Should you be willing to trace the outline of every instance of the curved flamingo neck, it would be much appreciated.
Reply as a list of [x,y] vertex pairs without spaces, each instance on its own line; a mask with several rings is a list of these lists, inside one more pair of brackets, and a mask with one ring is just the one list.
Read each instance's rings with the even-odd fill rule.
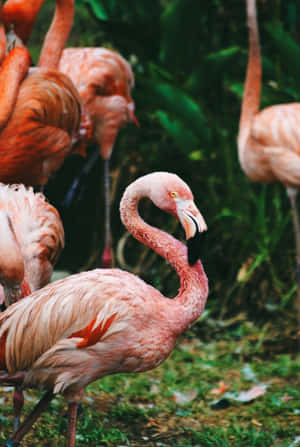
[[38,64],[39,67],[44,67],[50,69],[54,69],[58,68],[60,58],[70,33],[73,23],[75,0],[56,0],[56,5],[55,14],[49,30],[46,36],[41,52]]
[[241,114],[239,126],[239,146],[243,143],[245,138],[246,138],[254,116],[258,113],[260,105],[260,100],[262,76],[261,56],[260,51],[259,36],[256,12],[256,0],[247,0],[247,17],[249,32],[249,46],[248,61],[244,91],[241,110]]
[[12,112],[16,102],[20,85],[27,73],[29,69],[31,62],[30,54],[26,48],[20,48],[16,47],[11,51],[2,64],[0,71],[0,132],[6,124]]
[[146,223],[141,217],[138,212],[138,204],[141,199],[145,197],[150,197],[150,188],[145,181],[137,181],[127,188],[121,201],[120,208],[121,218],[123,223],[131,234],[138,240],[152,249],[158,254],[169,262],[175,269],[180,279],[180,289],[178,294],[170,303],[171,308],[176,303],[180,310],[176,314],[180,316],[174,323],[177,333],[181,333],[194,321],[200,316],[204,308],[208,293],[208,281],[200,260],[193,266],[189,266],[187,258],[187,249],[185,245],[167,233]]

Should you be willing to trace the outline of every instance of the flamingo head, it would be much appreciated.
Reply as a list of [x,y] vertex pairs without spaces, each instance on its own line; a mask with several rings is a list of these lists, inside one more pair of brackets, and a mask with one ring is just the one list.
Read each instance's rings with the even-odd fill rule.
[[110,96],[101,98],[101,97],[96,98],[93,104],[93,109],[89,108],[89,114],[93,123],[94,132],[94,136],[99,145],[100,155],[105,159],[109,158],[113,149],[119,131],[130,122],[136,120],[134,113],[134,105],[133,101],[129,102],[123,96],[117,95]]
[[155,205],[165,211],[177,217],[185,231],[187,242],[188,240],[188,260],[190,265],[195,264],[198,258],[200,234],[208,228],[203,217],[194,202],[193,194],[187,184],[175,174],[163,172],[158,172],[156,173],[150,174],[149,183],[150,187],[149,196]]

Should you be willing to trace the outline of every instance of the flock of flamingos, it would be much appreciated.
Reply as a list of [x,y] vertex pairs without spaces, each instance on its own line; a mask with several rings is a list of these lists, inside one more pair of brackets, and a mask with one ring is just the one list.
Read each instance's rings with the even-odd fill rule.
[[[0,4],[0,191],[0,301],[4,310],[0,315],[0,384],[14,385],[14,433],[4,446],[17,446],[55,394],[61,393],[68,402],[67,447],[75,447],[77,408],[87,385],[103,376],[124,372],[142,372],[156,367],[164,361],[172,351],[178,336],[200,316],[204,308],[208,293],[208,281],[198,256],[200,233],[206,230],[206,223],[194,202],[193,195],[187,184],[176,175],[168,172],[155,172],[140,178],[127,187],[121,200],[120,211],[123,224],[136,239],[150,247],[172,265],[180,278],[180,291],[172,301],[133,274],[111,267],[112,257],[110,244],[109,197],[109,160],[119,129],[130,122],[138,123],[134,114],[134,102],[130,94],[135,81],[130,66],[124,58],[114,51],[102,48],[88,48],[64,49],[72,26],[75,0],[56,0],[55,13],[42,47],[37,67],[31,67],[31,57],[26,45],[44,0],[7,0],[4,5]],[[296,206],[296,196],[300,178],[300,104],[275,105],[260,112],[261,62],[255,0],[246,0],[249,31],[249,56],[238,138],[238,149],[241,166],[251,180],[262,182],[281,181],[286,187],[291,203],[295,231],[298,274],[300,269],[300,229]],[[68,155],[75,152],[84,153],[89,142],[97,142],[104,162],[105,194],[105,247],[102,259],[103,268],[76,274],[49,284],[54,265],[64,245],[64,230],[58,213],[41,192],[35,193],[31,186],[42,187],[53,173],[59,169]],[[147,196],[157,207],[179,219],[186,235],[187,247],[172,236],[146,223],[138,214],[138,202]],[[35,387],[47,391],[29,416],[20,424],[24,387]],[[300,310],[300,298],[298,293],[298,314]]]

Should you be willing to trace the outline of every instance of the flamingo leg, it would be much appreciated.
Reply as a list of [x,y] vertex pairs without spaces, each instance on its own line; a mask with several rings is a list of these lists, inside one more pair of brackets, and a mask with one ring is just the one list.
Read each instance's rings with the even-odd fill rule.
[[299,332],[300,330],[300,222],[298,213],[297,208],[296,199],[298,191],[294,188],[287,188],[287,193],[291,203],[292,215],[294,231],[295,238],[296,252],[296,279],[298,288],[297,289],[297,300],[296,305],[297,309],[298,327]]
[[1,447],[10,447],[17,446],[18,444],[23,438],[27,433],[43,411],[47,408],[54,395],[52,392],[47,392],[38,403],[29,415],[25,420],[14,433],[11,439],[7,440],[6,443]]
[[76,403],[70,403],[68,407],[68,419],[67,440],[67,447],[75,447],[76,439],[76,426],[77,416],[78,404]]
[[102,256],[102,268],[112,268],[112,256],[111,245],[110,210],[110,187],[109,164],[109,158],[104,160],[104,185],[105,207],[105,227],[104,231],[105,233],[105,237],[104,250]]
[[24,397],[23,393],[22,388],[21,386],[16,386],[14,392],[13,400],[14,414],[14,433],[16,432],[20,424],[20,419],[21,413],[24,403]]

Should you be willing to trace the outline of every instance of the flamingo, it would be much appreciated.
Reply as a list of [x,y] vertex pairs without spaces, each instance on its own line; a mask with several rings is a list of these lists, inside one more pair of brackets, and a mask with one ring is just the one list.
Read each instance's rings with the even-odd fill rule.
[[297,301],[298,324],[300,330],[300,226],[296,203],[296,198],[300,184],[300,156],[299,152],[300,138],[300,103],[294,103],[275,105],[259,111],[262,79],[262,73],[258,26],[256,12],[256,0],[247,0],[247,14],[249,33],[249,51],[247,71],[239,124],[238,145],[239,161],[244,172],[251,180],[265,183],[279,181],[285,186],[291,205],[296,245],[296,276],[298,284]]
[[[180,291],[174,299],[169,299],[135,275],[119,269],[97,269],[76,274],[50,284],[9,307],[0,317],[0,378],[3,383],[20,383],[25,386],[44,388],[47,392],[27,419],[21,425],[6,445],[19,442],[55,394],[60,393],[68,400],[68,418],[67,447],[75,447],[76,416],[78,403],[82,397],[84,389],[89,383],[108,375],[125,372],[143,372],[157,367],[169,356],[179,335],[191,326],[203,311],[208,293],[208,281],[201,263],[198,259],[199,234],[206,229],[205,221],[194,203],[192,192],[185,182],[176,175],[166,172],[156,172],[141,177],[127,187],[121,201],[120,208],[122,222],[136,239],[153,249],[173,266],[180,278]],[[188,242],[188,251],[185,245],[170,235],[146,223],[138,214],[138,202],[146,196],[159,208],[177,217],[184,228]]]
[[[98,144],[100,154],[104,162],[105,223],[104,230],[104,249],[102,257],[102,267],[112,267],[111,235],[110,220],[110,196],[109,163],[114,144],[119,130],[131,121],[139,125],[134,113],[134,102],[131,96],[131,90],[134,86],[134,77],[129,63],[119,54],[115,51],[104,48],[68,48],[63,51],[58,68],[71,78],[81,95],[86,112],[92,123],[91,138],[90,142],[94,142]],[[84,168],[82,175],[87,175],[97,157],[97,153],[94,154]],[[79,180],[75,179],[75,187]]]
[[34,192],[31,187],[27,188],[23,185],[5,185],[0,182],[0,232],[2,236],[0,240],[0,282],[3,286],[2,292],[0,287],[0,302],[2,297],[8,306],[24,296],[46,285],[49,281],[55,264],[64,246],[64,229],[58,211],[50,204],[46,200],[43,194]]
[[[56,0],[56,12],[50,28],[47,34],[40,57],[39,68],[29,70],[30,62],[30,54],[26,48],[15,47],[3,61],[0,71],[1,90],[0,97],[0,181],[4,183],[23,183],[27,185],[44,185],[51,175],[55,171],[61,166],[65,158],[71,151],[72,145],[80,139],[80,134],[86,130],[80,128],[81,118],[81,99],[75,87],[69,78],[56,70],[59,59],[72,25],[74,8],[74,0]],[[77,144],[71,152],[82,152],[82,146]],[[14,3],[18,0],[10,0],[5,6]],[[3,13],[5,18],[5,7]]]
[[[64,245],[64,232],[62,222],[56,209],[46,201],[44,195],[40,193],[34,193],[32,188],[26,188],[22,185],[5,185],[0,183],[0,232],[1,236],[0,243],[0,305],[4,300],[7,307],[14,302],[47,284],[50,279],[54,266]],[[16,386],[13,399],[14,405],[14,425],[15,429],[19,426],[20,416],[24,401],[22,389]]]

